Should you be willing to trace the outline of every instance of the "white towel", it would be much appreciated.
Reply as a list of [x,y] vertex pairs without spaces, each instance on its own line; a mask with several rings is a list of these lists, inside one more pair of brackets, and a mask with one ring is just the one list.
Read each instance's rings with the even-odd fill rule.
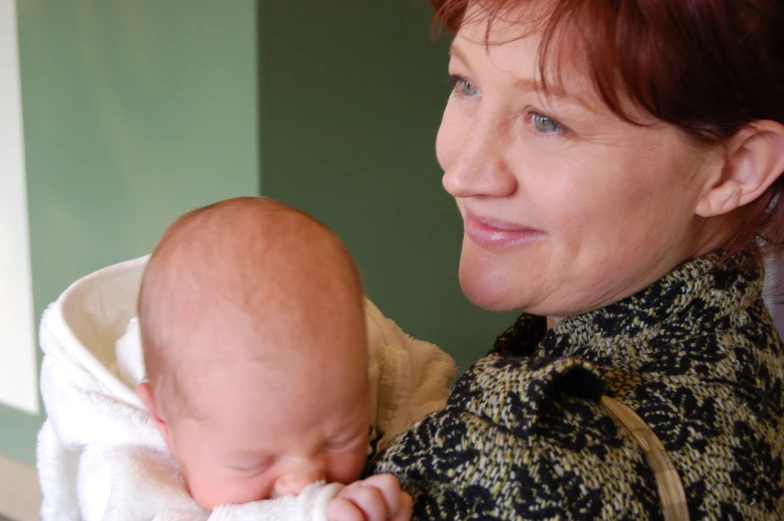
[[377,448],[383,450],[396,437],[429,413],[443,408],[450,392],[448,385],[457,373],[454,360],[434,344],[415,339],[407,335],[391,320],[385,317],[370,300],[365,299],[365,308],[369,350],[369,372],[371,384],[372,422],[381,435]]
[[[138,329],[134,316],[141,278],[148,256],[104,268],[74,283],[43,314],[39,339],[43,351],[41,391],[48,418],[38,436],[37,466],[44,499],[41,510],[42,521],[193,521],[243,521],[253,519],[281,519],[326,520],[326,503],[337,493],[339,485],[315,485],[300,496],[220,507],[211,513],[201,510],[186,492],[172,457],[134,389],[144,376]],[[429,412],[443,407],[456,368],[451,358],[434,345],[410,338],[366,299],[374,425],[382,434],[380,447]]]
[[78,487],[82,514],[85,521],[138,521],[142,520],[215,521],[250,521],[273,520],[308,521],[327,521],[326,511],[329,501],[342,489],[342,485],[318,483],[309,486],[299,495],[246,503],[241,505],[223,505],[210,512],[199,507],[188,493],[185,484],[174,460],[169,454],[156,453],[141,447],[125,446],[89,446],[83,453],[81,457]]

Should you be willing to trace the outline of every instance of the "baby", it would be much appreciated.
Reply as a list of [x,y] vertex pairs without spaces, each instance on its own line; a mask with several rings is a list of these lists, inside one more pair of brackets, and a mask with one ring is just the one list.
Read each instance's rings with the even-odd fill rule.
[[408,520],[411,514],[411,501],[392,476],[374,476],[359,482],[368,453],[370,425],[370,393],[368,375],[368,350],[360,275],[347,249],[332,231],[306,214],[266,198],[230,199],[186,214],[169,227],[152,254],[144,274],[137,307],[147,378],[136,389],[179,467],[191,497],[205,509],[297,494],[316,481],[347,484],[330,502],[327,512],[330,520]]

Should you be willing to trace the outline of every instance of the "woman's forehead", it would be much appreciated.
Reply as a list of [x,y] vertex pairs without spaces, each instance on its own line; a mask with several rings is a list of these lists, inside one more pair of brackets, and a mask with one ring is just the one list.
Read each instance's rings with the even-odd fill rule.
[[509,8],[490,10],[486,8],[483,2],[474,0],[469,5],[465,12],[459,31],[466,29],[478,32],[481,38],[481,43],[495,45],[507,42],[543,31],[548,23],[554,7],[551,1],[533,1],[513,2]]
[[[622,110],[625,121],[646,125],[655,124],[658,120],[631,99],[628,89],[616,67],[603,67],[600,72],[593,68],[578,26],[569,21],[559,24],[552,35],[546,34],[551,2],[527,2],[515,12],[489,13],[476,6],[468,11],[463,23],[453,39],[449,53],[477,72],[494,71],[492,81],[498,80],[535,91],[547,99],[558,98],[579,104],[597,114],[613,113],[615,117],[621,116],[608,103],[607,95],[614,99],[613,104]],[[610,75],[600,80],[608,89],[599,90],[597,74]]]

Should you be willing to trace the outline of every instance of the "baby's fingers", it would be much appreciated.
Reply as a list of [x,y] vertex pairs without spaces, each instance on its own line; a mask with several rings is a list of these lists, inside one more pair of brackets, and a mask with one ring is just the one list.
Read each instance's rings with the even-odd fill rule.
[[[329,505],[328,512],[330,521],[388,521],[391,517],[391,512],[384,494],[376,486],[369,486],[362,482],[357,482],[343,489],[335,500]],[[336,514],[347,517],[333,518],[331,509],[334,505],[339,510]],[[348,503],[355,508],[359,517],[355,517],[355,515],[343,501]]]
[[[355,484],[364,487],[368,487],[378,490],[382,495],[387,509],[386,514],[388,517],[382,520],[389,519],[393,521],[397,521],[397,515],[403,505],[402,502],[403,496],[409,496],[401,491],[398,479],[394,476],[390,474],[381,474],[371,476]],[[409,502],[411,497],[408,497]]]
[[393,511],[389,521],[410,521],[413,509],[413,501],[411,496],[407,493],[401,492],[399,505],[397,511]]
[[328,521],[366,521],[364,515],[360,509],[353,503],[350,500],[339,497],[331,500],[327,508],[327,517]]

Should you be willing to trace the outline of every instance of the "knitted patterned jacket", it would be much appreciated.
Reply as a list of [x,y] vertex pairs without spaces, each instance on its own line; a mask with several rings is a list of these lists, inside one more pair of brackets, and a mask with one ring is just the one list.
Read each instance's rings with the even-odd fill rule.
[[715,254],[683,264],[645,290],[607,307],[567,319],[548,331],[543,318],[524,315],[496,341],[493,351],[461,376],[445,408],[416,424],[369,464],[369,473],[391,472],[415,498],[415,520],[504,520],[663,519],[653,474],[631,434],[613,421],[598,400],[605,393],[632,408],[657,435],[672,458],[684,485],[691,519],[784,520],[784,352],[762,299],[762,272],[751,251],[721,263]]

